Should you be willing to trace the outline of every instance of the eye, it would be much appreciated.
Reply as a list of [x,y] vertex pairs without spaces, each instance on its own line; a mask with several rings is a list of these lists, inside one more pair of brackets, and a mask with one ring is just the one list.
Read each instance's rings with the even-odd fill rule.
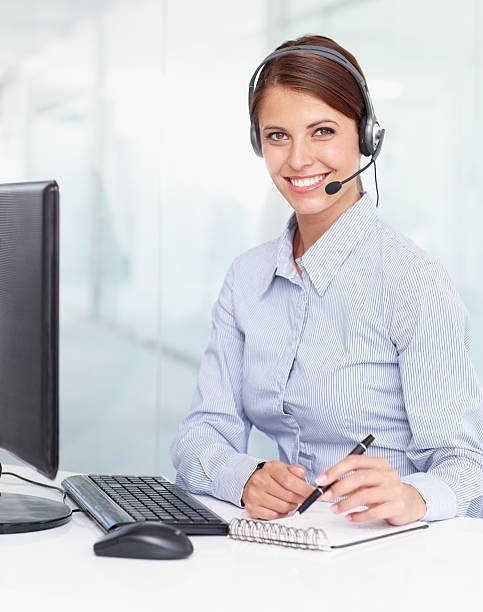
[[333,128],[327,127],[319,127],[314,133],[315,136],[318,132],[322,136],[327,136],[332,135],[336,132],[335,131]]
[[279,142],[285,140],[287,136],[284,132],[271,132],[267,134],[265,138],[270,141],[275,142]]

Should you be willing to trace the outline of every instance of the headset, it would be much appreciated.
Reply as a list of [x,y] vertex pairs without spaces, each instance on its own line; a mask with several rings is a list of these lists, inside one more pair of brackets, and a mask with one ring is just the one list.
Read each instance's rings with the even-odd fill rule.
[[[331,60],[346,69],[354,78],[361,92],[365,106],[365,113],[360,122],[359,143],[361,153],[365,156],[371,156],[371,161],[367,166],[348,179],[342,181],[340,185],[361,172],[375,161],[381,149],[385,131],[380,125],[376,117],[366,84],[362,76],[352,63],[339,52],[325,46],[297,45],[277,50],[268,55],[257,68],[250,79],[248,97],[250,110],[258,76],[262,70],[271,60],[297,52],[301,52]],[[251,143],[257,156],[263,157],[259,125],[252,121],[250,128]]]

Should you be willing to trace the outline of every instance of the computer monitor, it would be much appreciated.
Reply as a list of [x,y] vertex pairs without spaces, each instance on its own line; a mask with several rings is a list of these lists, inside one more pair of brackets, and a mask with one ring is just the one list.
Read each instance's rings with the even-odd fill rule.
[[[55,478],[58,467],[59,426],[58,407],[59,254],[59,189],[55,181],[0,185],[0,447],[12,453],[51,479]],[[0,478],[0,533],[35,531],[58,526],[70,520],[71,512],[66,504],[44,498],[2,492],[2,478]]]

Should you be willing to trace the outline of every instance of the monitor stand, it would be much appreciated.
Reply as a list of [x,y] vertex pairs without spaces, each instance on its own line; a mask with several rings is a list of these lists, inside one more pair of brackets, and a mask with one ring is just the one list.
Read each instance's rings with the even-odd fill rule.
[[0,534],[7,534],[38,531],[53,528],[64,524],[69,521],[72,514],[71,510],[67,505],[60,502],[38,497],[26,495],[5,493],[0,492]]

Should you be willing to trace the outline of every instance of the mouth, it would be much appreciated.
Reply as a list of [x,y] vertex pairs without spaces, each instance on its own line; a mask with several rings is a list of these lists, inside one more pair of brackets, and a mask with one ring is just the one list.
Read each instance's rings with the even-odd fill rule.
[[292,191],[299,193],[305,193],[314,191],[318,189],[326,183],[327,178],[332,172],[323,173],[309,176],[300,176],[284,177]]

